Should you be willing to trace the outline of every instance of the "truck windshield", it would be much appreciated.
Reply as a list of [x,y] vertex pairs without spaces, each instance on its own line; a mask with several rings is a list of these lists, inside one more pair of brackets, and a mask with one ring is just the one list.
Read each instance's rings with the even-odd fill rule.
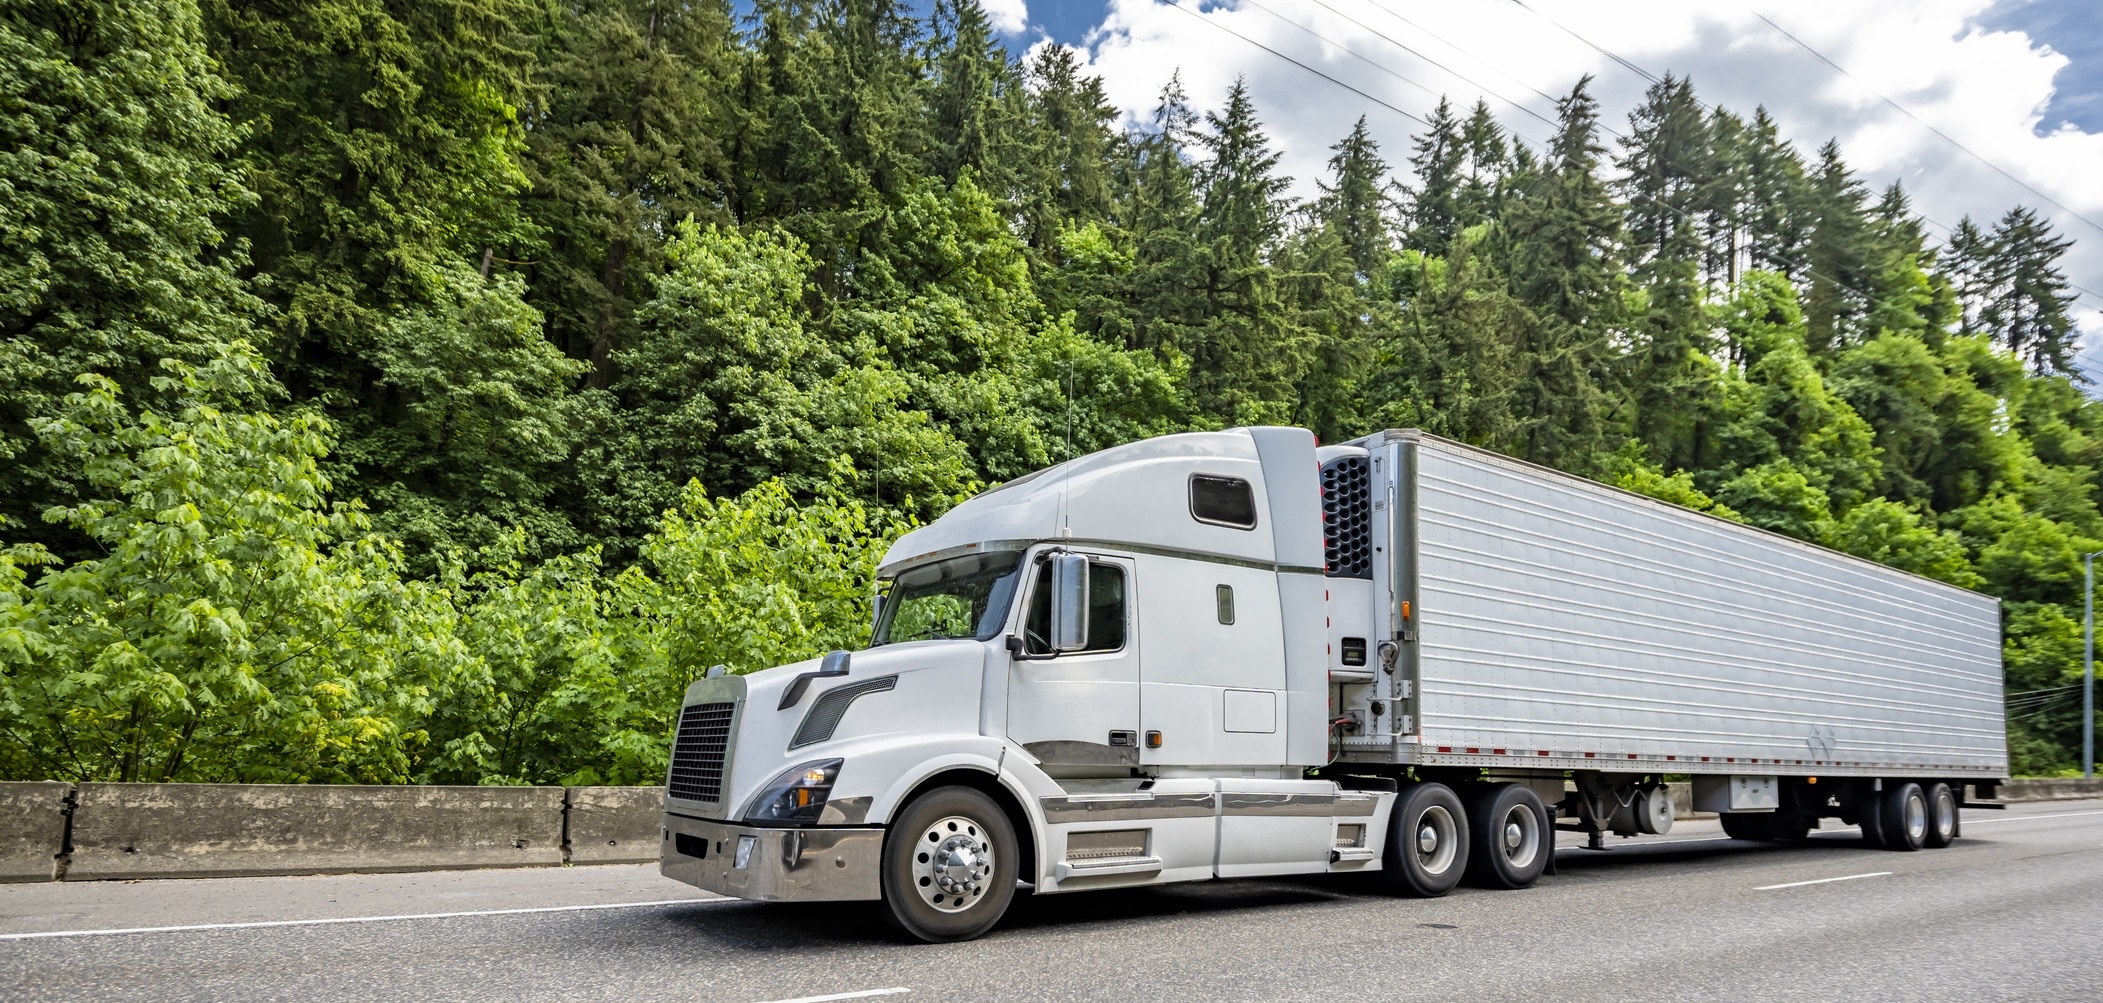
[[886,596],[883,616],[870,646],[923,640],[967,638],[984,641],[1000,632],[1018,581],[1021,552],[1007,551],[954,558],[910,570],[898,576]]

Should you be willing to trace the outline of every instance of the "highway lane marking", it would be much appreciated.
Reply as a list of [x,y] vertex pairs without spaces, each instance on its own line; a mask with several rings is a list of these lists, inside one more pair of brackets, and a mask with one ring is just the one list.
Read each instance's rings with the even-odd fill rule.
[[784,1000],[768,1001],[768,1003],[825,1003],[829,1001],[845,1000],[908,993],[912,990],[905,987],[893,987],[832,994],[800,997]]
[[152,927],[52,931],[0,934],[1,941],[180,932],[289,927],[491,916],[659,907],[671,905],[735,901],[731,899],[699,899],[688,898],[640,902],[591,904],[570,906],[531,907],[433,913],[183,925]]
[[1828,883],[1891,875],[1894,872],[1873,872],[1861,874],[1810,880],[1757,887],[1753,890],[1774,890]]
[[1963,823],[1967,825],[1990,824],[2030,820],[2103,815],[2103,810],[2091,811],[2030,815],[2007,816],[1979,819],[1966,818]]

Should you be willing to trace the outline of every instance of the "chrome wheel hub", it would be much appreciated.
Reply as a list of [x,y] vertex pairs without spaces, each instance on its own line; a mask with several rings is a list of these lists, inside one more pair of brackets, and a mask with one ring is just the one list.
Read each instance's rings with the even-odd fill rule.
[[916,889],[925,902],[941,912],[961,912],[977,902],[987,888],[994,864],[992,847],[981,824],[964,816],[948,816],[927,827],[915,845],[912,869]]
[[1542,828],[1539,818],[1531,808],[1523,804],[1510,806],[1505,816],[1503,831],[1503,848],[1506,859],[1513,867],[1524,868],[1531,865],[1543,848]]
[[1446,873],[1454,864],[1457,856],[1455,845],[1459,830],[1457,821],[1445,807],[1435,804],[1426,808],[1416,821],[1416,860],[1422,872],[1435,875]]

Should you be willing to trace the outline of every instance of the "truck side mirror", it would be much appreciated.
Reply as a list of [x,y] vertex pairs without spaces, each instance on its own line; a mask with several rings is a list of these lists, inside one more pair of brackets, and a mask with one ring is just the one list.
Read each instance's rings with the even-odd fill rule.
[[1062,553],[1052,557],[1052,645],[1055,651],[1078,651],[1086,646],[1089,622],[1089,563],[1086,557],[1078,554]]
[[879,591],[873,594],[872,603],[871,634],[872,642],[876,635],[876,631],[881,627],[888,594],[888,591]]

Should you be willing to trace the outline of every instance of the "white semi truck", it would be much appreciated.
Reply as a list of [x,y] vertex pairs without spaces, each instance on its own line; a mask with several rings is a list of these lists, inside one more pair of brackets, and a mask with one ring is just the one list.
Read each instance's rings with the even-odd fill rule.
[[759,901],[882,900],[893,924],[925,941],[971,939],[995,925],[1021,885],[1042,894],[1252,876],[1361,871],[1407,895],[1441,896],[1467,875],[1492,887],[1525,887],[1552,867],[1555,830],[1628,834],[1666,832],[1674,816],[1664,777],[1690,774],[1695,809],[1720,812],[1726,833],[1747,840],[1797,840],[1828,817],[1859,826],[1868,843],[1906,851],[1953,841],[1965,797],[1989,798],[2007,771],[1996,599],[1412,430],[1321,448],[1305,429],[1262,427],[1166,436],[1101,451],[998,486],[902,538],[886,555],[870,647],[742,676],[713,672],[686,690],[669,767],[661,872],[704,889]]

